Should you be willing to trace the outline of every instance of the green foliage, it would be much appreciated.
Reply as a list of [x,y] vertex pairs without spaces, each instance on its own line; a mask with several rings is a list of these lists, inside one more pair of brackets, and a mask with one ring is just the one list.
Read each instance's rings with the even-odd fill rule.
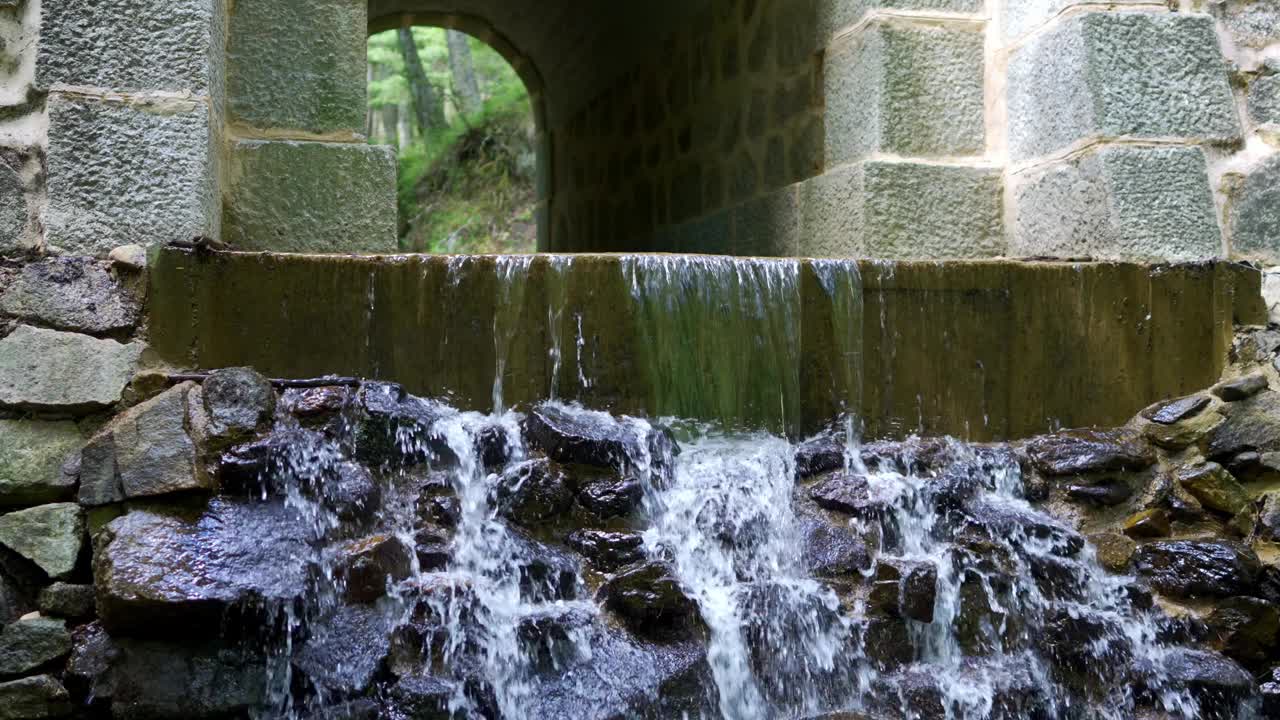
[[[409,143],[399,147],[398,198],[402,249],[407,251],[454,252],[532,252],[535,230],[533,215],[535,203],[531,106],[523,82],[501,55],[477,39],[469,38],[474,66],[482,98],[481,110],[465,116],[454,98],[445,30],[415,27],[413,35],[428,78],[446,100],[447,127],[436,128],[424,134],[415,131]],[[369,106],[371,117],[392,107],[394,113],[409,112],[410,94],[396,31],[388,31],[370,37],[368,51],[370,67]],[[396,128],[372,127],[370,142],[400,145]]]

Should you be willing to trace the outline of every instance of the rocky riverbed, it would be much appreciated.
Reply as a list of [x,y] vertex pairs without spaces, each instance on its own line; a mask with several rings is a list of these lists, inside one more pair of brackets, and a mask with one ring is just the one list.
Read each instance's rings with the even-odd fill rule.
[[384,383],[340,383],[281,389],[249,369],[232,369],[175,385],[140,376],[128,392],[130,404],[50,476],[6,475],[0,489],[0,720],[76,717],[521,718],[1193,718],[1280,717],[1280,381],[1273,366],[1280,333],[1260,331],[1240,336],[1227,379],[1210,390],[1156,404],[1121,428],[1068,430],[1009,444],[971,445],[941,438],[852,443],[849,422],[800,443],[746,431],[614,416],[552,402],[495,417],[463,412]]

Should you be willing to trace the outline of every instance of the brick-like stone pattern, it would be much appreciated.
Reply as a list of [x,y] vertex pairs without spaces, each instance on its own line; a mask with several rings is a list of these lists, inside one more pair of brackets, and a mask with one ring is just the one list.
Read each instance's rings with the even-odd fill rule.
[[1235,254],[1273,264],[1280,263],[1280,155],[1273,155],[1250,172],[1234,195],[1229,205],[1230,231]]

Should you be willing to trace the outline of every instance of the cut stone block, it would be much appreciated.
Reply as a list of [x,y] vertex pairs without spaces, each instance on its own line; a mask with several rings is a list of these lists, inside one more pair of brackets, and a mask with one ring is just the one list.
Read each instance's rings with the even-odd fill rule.
[[107,263],[84,257],[64,258],[60,257],[29,263],[22,267],[12,283],[0,291],[0,313],[54,328],[100,334],[132,329],[138,322],[141,310],[134,288],[127,287],[111,272]]
[[0,419],[0,507],[26,506],[67,500],[75,491],[75,477],[63,470],[64,462],[84,444],[75,423]]
[[985,145],[983,61],[983,39],[980,25],[969,23],[941,25],[892,20],[874,20],[827,55],[824,79],[826,102],[826,165],[830,167],[861,159],[877,152],[914,156],[974,155],[982,152]]
[[860,21],[867,13],[882,9],[894,10],[938,11],[950,13],[980,13],[984,7],[982,0],[821,0],[818,4],[818,26],[822,37],[830,38]]
[[800,215],[797,186],[791,186],[747,202],[734,209],[733,214],[734,236],[734,254],[741,256],[792,256],[796,255],[799,239]]
[[23,236],[28,220],[28,206],[25,186],[18,172],[6,163],[0,162],[0,254],[17,251],[23,243]]
[[1269,123],[1280,124],[1280,75],[1270,75],[1258,79],[1250,87],[1248,97],[1248,106],[1250,115],[1255,123],[1262,124]]
[[292,128],[316,133],[359,132],[366,122],[366,101],[367,3],[348,0],[282,0],[275,2],[236,2],[232,7],[228,53],[228,102],[232,121],[259,128]]
[[1120,137],[1147,138],[1193,138],[1219,142],[1237,141],[1242,133],[1213,22],[1208,17],[1177,14],[1115,13],[1088,13],[1064,20],[1060,25],[1039,35],[1012,55],[1009,66],[1008,91],[1009,144],[1012,158],[1020,160],[1046,156],[1084,140]]
[[52,579],[66,579],[75,569],[85,535],[85,519],[80,507],[72,502],[45,505],[0,515],[0,544],[35,564]]
[[1209,9],[1220,20],[1222,25],[1237,45],[1252,48],[1263,48],[1274,43],[1280,42],[1280,3],[1276,0],[1210,0]]
[[807,182],[802,192],[804,224],[801,233],[800,254],[818,257],[862,256],[907,259],[977,258],[1003,255],[1005,248],[1002,214],[1002,175],[997,168],[903,162],[870,161],[830,173]]
[[1231,244],[1232,255],[1259,260],[1269,265],[1280,264],[1280,155],[1276,155],[1261,164],[1247,176],[1230,206]]
[[38,85],[48,89],[56,84],[124,91],[166,91],[208,95],[219,83],[223,53],[222,25],[225,0],[56,0],[43,2],[36,73]]
[[224,218],[224,239],[240,249],[324,253],[389,253],[397,250],[396,161],[392,148],[363,145],[281,141],[241,141],[233,151],[231,182]]
[[[1035,29],[1070,8],[1081,5],[1090,4],[1092,0],[1018,0],[1004,5],[1003,28],[1005,38],[1009,40],[1018,37]],[[1151,4],[1146,0],[1113,0],[1108,4],[1122,7],[1126,4]]]
[[144,348],[142,343],[121,344],[113,340],[101,340],[84,335],[20,326],[0,342],[0,408],[69,413],[87,412],[108,407],[119,401]]
[[201,236],[216,237],[215,144],[210,132],[208,105],[198,102],[164,100],[148,106],[66,98],[55,93],[50,100],[47,232],[49,245],[72,254],[105,256],[113,248],[128,244],[148,245]]
[[1086,257],[1111,260],[1191,261],[1217,257],[1221,254],[1221,238],[1204,155],[1198,147],[1112,146],[1013,175],[1013,195],[1016,208],[1010,254],[1017,256]]
[[193,385],[185,384],[173,388],[129,410],[114,421],[110,427],[121,486],[126,498],[148,497],[207,488],[209,479],[201,472],[197,472],[195,447],[186,429],[188,398]]

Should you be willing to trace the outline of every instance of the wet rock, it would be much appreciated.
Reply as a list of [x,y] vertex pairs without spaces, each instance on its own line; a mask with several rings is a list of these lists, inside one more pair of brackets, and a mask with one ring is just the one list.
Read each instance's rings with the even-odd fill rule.
[[867,658],[879,672],[886,672],[900,668],[913,661],[915,655],[910,630],[905,620],[900,618],[880,617],[868,617],[862,626],[863,644]]
[[345,386],[324,386],[322,387],[301,389],[297,388],[286,389],[282,394],[279,403],[283,410],[297,418],[304,426],[313,427],[324,424],[341,412],[350,401],[352,390]]
[[1253,451],[1245,451],[1235,455],[1226,461],[1226,467],[1233,475],[1243,482],[1272,482],[1280,480],[1280,453],[1276,452],[1260,453]]
[[534,448],[542,451],[557,462],[579,464],[625,471],[642,448],[634,428],[604,413],[571,409],[553,403],[544,403],[533,408],[525,419],[524,432],[528,443]]
[[249,612],[249,608],[277,606],[293,600],[305,590],[312,535],[295,512],[279,502],[249,502],[215,498],[199,511],[170,513],[153,510],[135,510],[109,523],[100,534],[93,562],[99,614],[110,631],[141,635],[163,635],[178,627],[187,635],[217,634],[228,611]]
[[453,528],[457,526],[461,516],[461,510],[460,501],[454,496],[437,496],[429,498],[425,506],[427,517],[433,522],[437,523],[446,528]]
[[74,497],[76,485],[76,474],[64,472],[64,463],[84,444],[75,423],[0,419],[0,507],[19,507],[64,501]]
[[1280,542],[1280,493],[1271,492],[1264,494],[1261,498],[1261,508],[1257,516],[1256,529],[1259,539],[1275,542]]
[[1203,394],[1185,397],[1161,402],[1142,410],[1141,417],[1161,425],[1172,425],[1196,416],[1209,406],[1211,399]]
[[95,702],[110,705],[113,717],[125,719],[172,718],[207,720],[249,716],[262,708],[266,699],[266,661],[252,650],[196,640],[186,634],[180,643],[118,638],[110,637],[99,624],[94,623],[78,629],[74,636],[74,648],[67,665],[66,682],[79,695],[93,698]]
[[1237,664],[1214,652],[1178,648],[1171,650],[1164,656],[1162,667],[1158,669],[1172,682],[1183,685],[1201,704],[1200,720],[1228,720],[1240,717],[1239,703],[1253,693],[1253,677]]
[[864,521],[881,522],[893,514],[893,497],[891,493],[879,486],[873,485],[866,476],[855,474],[839,473],[820,480],[808,489],[809,497],[821,508],[854,516]]
[[1280,631],[1280,615],[1275,604],[1252,597],[1235,597],[1219,602],[1206,621],[1212,647],[1227,656],[1249,667],[1257,667],[1272,655],[1277,645],[1277,635]]
[[416,529],[414,536],[415,550],[421,572],[432,572],[445,569],[450,561],[451,557],[449,545],[449,538],[442,528],[428,526]]
[[475,439],[477,454],[486,470],[495,471],[506,465],[511,458],[513,452],[513,448],[505,428],[500,425],[492,425],[484,428],[475,434]]
[[1025,559],[1036,587],[1042,596],[1052,601],[1081,602],[1085,600],[1087,589],[1087,569],[1078,560],[1034,553],[1030,553]]
[[628,517],[640,509],[644,495],[643,485],[637,480],[627,478],[607,477],[598,477],[579,484],[577,495],[578,502],[598,519],[605,520],[617,517]]
[[1125,520],[1123,527],[1124,534],[1131,538],[1138,539],[1144,539],[1165,537],[1169,535],[1171,528],[1169,516],[1165,510],[1159,508],[1144,510],[1136,513]]
[[1252,594],[1259,577],[1261,564],[1256,554],[1246,546],[1229,541],[1161,540],[1142,545],[1136,553],[1134,563],[1138,576],[1158,592],[1181,598],[1197,598],[1226,597]]
[[249,439],[272,418],[276,404],[276,395],[268,379],[250,368],[229,368],[216,371],[205,380],[200,389],[200,395],[207,420],[205,427],[206,440],[215,450]]
[[993,539],[1017,543],[1031,541],[1044,545],[1050,552],[1063,557],[1075,556],[1085,545],[1084,538],[1074,530],[1045,515],[1038,513],[1026,506],[1003,502],[983,500],[970,503],[966,509],[960,531]]
[[807,440],[796,447],[794,456],[796,479],[802,480],[826,473],[841,470],[844,466],[847,443],[843,437],[832,432],[827,432]]
[[577,564],[570,555],[552,547],[517,535],[514,540],[522,546],[520,555],[525,559],[520,564],[518,570],[521,595],[527,602],[548,602],[574,600],[578,594]]
[[0,720],[42,720],[67,717],[72,714],[73,709],[68,692],[55,678],[49,675],[41,675],[0,683]]
[[843,524],[835,524],[817,515],[799,514],[797,522],[802,545],[800,549],[801,555],[809,572],[817,576],[834,577],[865,571],[871,567],[873,554],[866,537]]
[[581,609],[557,607],[553,606],[533,612],[521,619],[517,631],[517,637],[525,657],[530,658],[535,673],[556,673],[574,663],[579,653],[575,635],[586,633],[593,620],[592,614]]
[[633,566],[619,573],[601,588],[605,606],[620,617],[636,634],[655,639],[668,639],[687,634],[698,616],[697,605],[686,596],[669,567],[656,561]]
[[389,584],[405,579],[411,574],[413,566],[413,553],[398,538],[388,535],[377,535],[344,543],[336,549],[334,575],[344,589],[344,597],[351,603],[371,603],[386,595]]
[[1143,436],[1156,445],[1167,450],[1180,450],[1199,443],[1224,422],[1224,417],[1218,413],[1201,412],[1182,421],[1168,425],[1153,422],[1142,427]]
[[1266,376],[1260,372],[1250,374],[1231,380],[1220,383],[1212,388],[1212,393],[1226,402],[1236,402],[1250,398],[1268,388],[1268,382]]
[[353,428],[355,459],[369,465],[413,465],[433,458],[442,459],[453,457],[446,440],[435,427],[438,421],[454,415],[456,411],[440,403],[409,395],[401,386],[395,384],[367,382],[357,390],[355,400],[359,410]]
[[314,622],[309,628],[310,636],[293,660],[294,668],[315,688],[330,696],[337,695],[347,697],[361,694],[372,685],[376,675],[390,650],[390,635],[394,622],[383,609],[369,606],[344,606]]
[[43,326],[100,335],[130,330],[137,325],[141,312],[138,294],[134,287],[117,279],[106,264],[87,257],[52,257],[23,265],[11,283],[0,292],[0,314],[5,314]]
[[27,675],[49,666],[69,653],[71,649],[71,636],[62,620],[38,618],[9,623],[0,632],[0,678]]
[[894,617],[901,617],[924,623],[933,622],[937,583],[937,567],[932,562],[882,561],[877,564],[868,600],[868,608],[882,612]]
[[74,571],[82,548],[85,530],[84,516],[79,506],[73,503],[57,503],[14,512],[0,516],[0,544],[33,563],[53,579],[65,579]]
[[1177,478],[1182,487],[1206,508],[1232,515],[1239,513],[1250,503],[1249,493],[1220,465],[1211,462],[1198,466],[1185,469],[1178,474]]
[[1086,539],[1094,546],[1099,564],[1105,569],[1110,572],[1119,574],[1128,572],[1132,558],[1137,549],[1137,544],[1127,536],[1112,532],[1105,532],[1091,535]]
[[1059,681],[1079,691],[1087,692],[1095,688],[1104,688],[1118,680],[1117,676],[1132,660],[1132,647],[1124,631],[1112,621],[1101,615],[1076,609],[1053,608],[1048,612],[1041,630],[1035,640],[1042,654],[1051,661],[1053,673]]
[[1251,451],[1262,453],[1280,451],[1280,392],[1268,390],[1227,407],[1226,419],[1208,435],[1205,456],[1217,461],[1226,460],[1242,452]]
[[96,612],[96,604],[94,586],[86,584],[73,584],[58,582],[42,590],[38,599],[38,608],[43,615],[72,620],[82,620],[92,618]]
[[1111,480],[1093,485],[1069,485],[1066,489],[1067,496],[1073,500],[1103,506],[1114,506],[1122,504],[1131,498],[1133,493],[1132,488],[1126,483],[1120,480]]
[[604,572],[611,572],[619,568],[642,560],[645,556],[642,536],[632,532],[614,532],[595,530],[578,530],[569,534],[565,541],[568,546],[586,557],[595,569]]
[[395,713],[417,720],[452,720],[455,716],[450,710],[450,701],[455,693],[455,687],[453,683],[436,677],[419,675],[410,675],[399,679],[387,692],[391,706]]
[[860,450],[860,457],[865,466],[884,472],[895,472],[905,475],[923,476],[948,464],[951,453],[947,441],[937,438],[913,438],[903,441],[877,441],[865,444]]
[[1007,581],[999,577],[987,576],[974,569],[966,569],[960,572],[957,614],[953,625],[959,645],[967,655],[985,655],[1013,650],[1013,641],[1021,632],[1021,618],[1007,610],[1011,605],[1006,601],[1009,588]]
[[1141,470],[1155,463],[1155,453],[1143,439],[1124,429],[1110,430],[1079,429],[1066,431],[1033,439],[1026,446],[1027,455],[1035,468],[1047,476],[1063,476],[1102,472]]
[[1258,688],[1258,692],[1261,702],[1261,713],[1264,718],[1273,718],[1280,717],[1280,667],[1272,667],[1263,677]]
[[545,458],[540,458],[522,463],[509,469],[500,477],[494,490],[495,500],[500,512],[514,522],[528,528],[535,528],[559,517],[570,509],[574,497],[568,477],[561,467]]

